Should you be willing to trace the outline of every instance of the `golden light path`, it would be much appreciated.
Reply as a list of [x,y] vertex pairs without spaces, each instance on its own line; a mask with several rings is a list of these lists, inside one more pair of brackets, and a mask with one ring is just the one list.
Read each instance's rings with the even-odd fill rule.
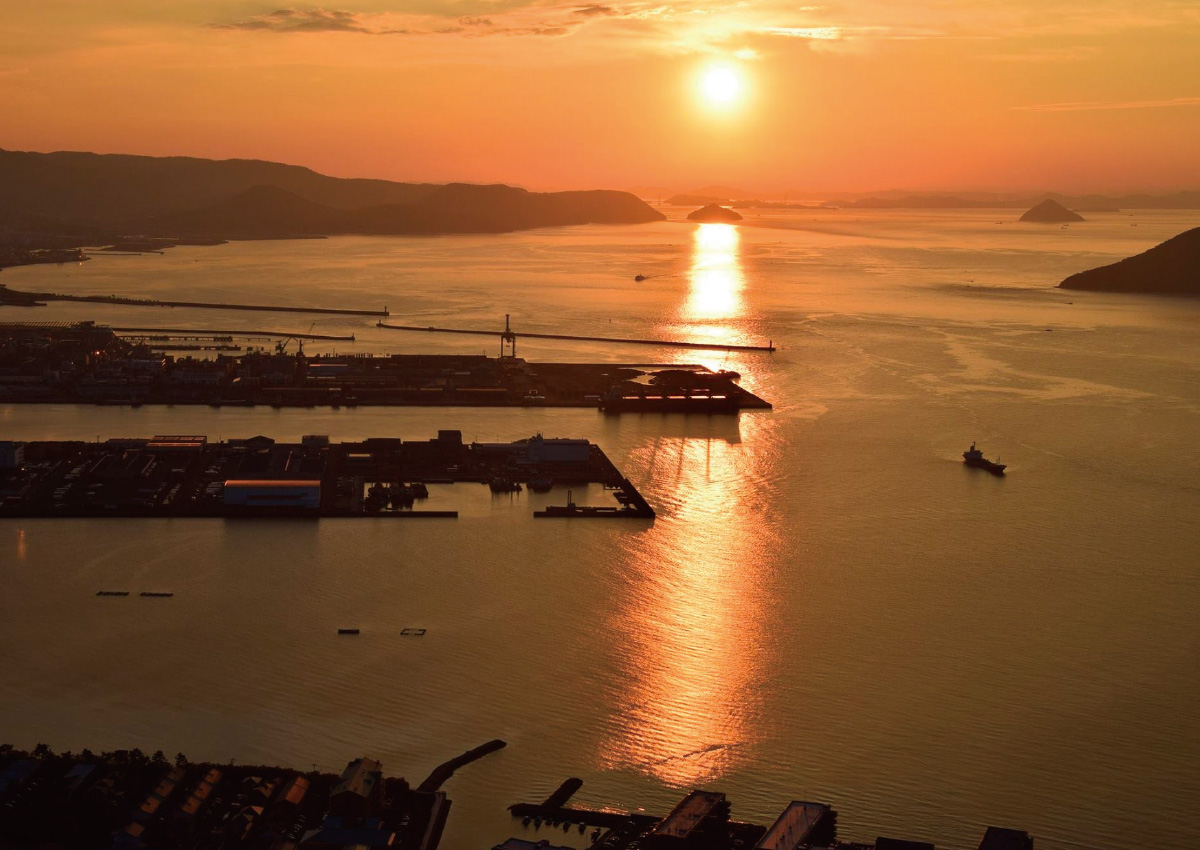
[[699,323],[691,329],[696,333],[724,342],[731,342],[738,334],[723,321],[742,317],[746,311],[743,295],[745,283],[741,265],[741,251],[739,230],[735,225],[720,223],[702,223],[695,230],[691,265],[688,274],[689,289],[687,299],[682,307],[680,318],[685,321]]
[[669,482],[659,497],[669,502],[652,529],[626,543],[621,561],[628,589],[614,613],[617,633],[622,633],[610,731],[601,744],[601,761],[607,768],[635,770],[677,788],[700,786],[723,776],[754,759],[753,750],[764,741],[760,700],[762,682],[768,674],[770,602],[779,530],[769,502],[773,497],[761,473],[774,451],[773,424],[765,418],[747,417],[729,434],[722,432],[703,437],[657,438],[638,450],[637,462],[651,479]]

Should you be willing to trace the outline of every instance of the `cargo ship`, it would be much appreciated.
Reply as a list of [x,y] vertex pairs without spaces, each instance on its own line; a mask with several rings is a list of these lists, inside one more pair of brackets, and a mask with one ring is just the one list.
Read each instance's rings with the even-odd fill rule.
[[982,451],[976,448],[975,442],[972,442],[970,448],[963,453],[964,463],[969,466],[983,469],[995,475],[1005,475],[1006,465],[991,461],[984,457]]

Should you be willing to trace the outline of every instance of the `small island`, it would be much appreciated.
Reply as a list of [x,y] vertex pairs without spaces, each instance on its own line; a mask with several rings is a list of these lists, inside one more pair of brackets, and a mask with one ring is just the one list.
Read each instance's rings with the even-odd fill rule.
[[729,223],[743,220],[743,216],[735,211],[714,203],[710,203],[688,214],[687,218],[692,221],[708,223],[716,222]]
[[1023,222],[1048,223],[1056,223],[1079,222],[1085,221],[1084,217],[1069,209],[1053,199],[1048,199],[1031,208],[1018,219]]
[[1084,271],[1071,276],[1059,284],[1060,288],[1095,291],[1200,296],[1200,228],[1192,228],[1142,253],[1108,265]]

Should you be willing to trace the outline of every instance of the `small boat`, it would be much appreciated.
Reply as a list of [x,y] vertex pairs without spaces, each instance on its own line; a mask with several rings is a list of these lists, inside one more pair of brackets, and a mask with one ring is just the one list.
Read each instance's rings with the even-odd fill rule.
[[409,487],[415,499],[423,499],[428,498],[429,494],[426,484],[422,482],[414,482],[409,485]]
[[531,479],[528,484],[529,489],[534,492],[540,492],[538,493],[548,492],[552,489],[553,483],[552,479],[548,477],[537,477]]
[[360,635],[360,628],[339,628],[336,632],[340,635]]
[[995,475],[1004,475],[1006,467],[1006,465],[991,461],[984,457],[982,451],[976,448],[975,442],[972,442],[970,448],[963,453],[964,463],[968,466],[983,469]]
[[634,281],[640,282],[645,280],[646,276],[642,274],[639,274],[634,277]]
[[174,592],[148,592],[144,591],[139,594],[141,597],[164,598],[174,597]]

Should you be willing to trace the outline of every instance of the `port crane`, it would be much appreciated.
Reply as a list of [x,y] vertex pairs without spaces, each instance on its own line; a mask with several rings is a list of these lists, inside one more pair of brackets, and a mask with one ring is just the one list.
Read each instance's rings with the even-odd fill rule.
[[[277,355],[281,355],[285,354],[288,346],[293,340],[297,343],[297,357],[303,357],[303,346],[304,342],[302,336],[288,336],[276,342],[275,347],[275,351]],[[305,335],[310,335],[315,327],[316,322],[314,321],[309,328]]]

